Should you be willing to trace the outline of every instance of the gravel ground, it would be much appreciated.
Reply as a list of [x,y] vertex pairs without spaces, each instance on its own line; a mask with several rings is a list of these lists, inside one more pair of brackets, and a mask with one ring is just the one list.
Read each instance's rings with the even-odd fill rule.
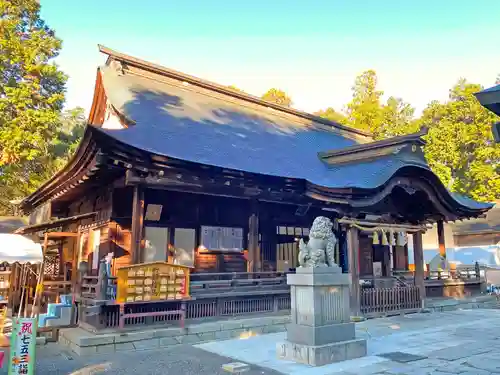
[[[87,374],[91,373],[98,374],[104,373],[125,375],[129,374],[142,375],[153,375],[157,374],[168,375],[216,375],[229,374],[221,369],[221,365],[235,361],[188,345],[157,350],[116,353],[108,355],[97,355],[90,357],[80,357],[63,349],[56,344],[49,344],[45,346],[39,346],[37,352],[37,360],[36,375],[50,375]],[[278,372],[268,369],[263,369],[253,365],[250,370],[244,374],[249,375],[278,375]],[[87,372],[85,368],[90,369],[97,364],[101,367],[108,367],[108,371]],[[7,352],[3,367],[0,371],[0,375],[7,374]]]

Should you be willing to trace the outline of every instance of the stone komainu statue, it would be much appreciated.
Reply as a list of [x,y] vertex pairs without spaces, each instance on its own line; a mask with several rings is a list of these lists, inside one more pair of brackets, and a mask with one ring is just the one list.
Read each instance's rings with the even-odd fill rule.
[[336,265],[334,255],[335,257],[335,248],[337,240],[332,230],[333,223],[329,218],[320,216],[315,219],[310,230],[308,243],[305,243],[301,238],[299,245],[299,249],[300,249],[298,257],[300,267],[332,267]]

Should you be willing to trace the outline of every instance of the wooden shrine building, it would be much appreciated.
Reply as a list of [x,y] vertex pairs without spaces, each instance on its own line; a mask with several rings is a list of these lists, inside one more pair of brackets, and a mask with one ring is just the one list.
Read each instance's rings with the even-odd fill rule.
[[[76,154],[62,170],[21,203],[21,209],[38,219],[20,232],[40,231],[44,224],[67,218],[61,225],[63,232],[78,232],[78,240],[71,244],[74,249],[73,265],[87,260],[90,272],[97,273],[100,260],[112,252],[114,274],[119,267],[146,262],[167,261],[191,267],[194,273],[226,272],[287,271],[297,266],[297,239],[307,236],[312,220],[319,215],[331,217],[339,242],[337,260],[352,276],[355,287],[360,277],[374,275],[374,263],[382,263],[382,276],[390,277],[392,269],[408,269],[407,246],[401,243],[389,252],[387,244],[374,245],[373,231],[412,233],[415,241],[415,283],[424,294],[421,234],[430,223],[479,217],[493,206],[449,192],[427,165],[422,150],[425,132],[378,141],[363,132],[302,112],[264,101],[258,98],[105,48],[99,50],[108,56],[107,62],[97,70],[96,86],[87,129]],[[359,288],[354,287],[354,298],[359,300]]]
[[[500,84],[497,84],[496,86],[489,88],[475,94],[478,100],[482,106],[499,116],[500,116]],[[493,137],[496,143],[500,143],[500,120],[492,125],[492,129]]]

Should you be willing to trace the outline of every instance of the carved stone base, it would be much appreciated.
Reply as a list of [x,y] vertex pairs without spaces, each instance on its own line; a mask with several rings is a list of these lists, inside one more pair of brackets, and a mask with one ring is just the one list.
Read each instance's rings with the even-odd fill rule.
[[353,340],[330,343],[325,345],[313,346],[298,344],[287,341],[277,344],[277,355],[278,359],[287,360],[305,364],[312,366],[320,366],[352,359],[363,357],[367,355],[367,343],[365,339],[353,339]]
[[356,339],[355,332],[355,324],[350,321],[349,289],[350,279],[349,275],[342,273],[341,267],[336,266],[330,267],[307,268],[303,267],[298,268],[296,274],[288,274],[287,281],[291,288],[291,321],[287,328],[286,341],[277,345],[277,358],[314,366],[322,366],[328,364],[366,356],[367,352],[367,344],[365,339]]

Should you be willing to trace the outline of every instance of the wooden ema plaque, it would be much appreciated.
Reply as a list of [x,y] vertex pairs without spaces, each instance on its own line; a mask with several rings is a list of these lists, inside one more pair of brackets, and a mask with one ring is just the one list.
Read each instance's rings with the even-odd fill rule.
[[153,262],[123,267],[117,270],[117,295],[116,302],[120,303],[158,301],[165,300],[178,300],[188,298],[189,294],[190,268],[185,266],[170,264],[166,262]]

